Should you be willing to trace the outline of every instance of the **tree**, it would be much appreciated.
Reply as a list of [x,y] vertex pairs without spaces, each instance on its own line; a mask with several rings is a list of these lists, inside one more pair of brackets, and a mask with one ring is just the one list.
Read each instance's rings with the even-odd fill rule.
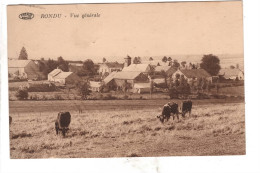
[[169,56],[167,60],[169,61],[172,61],[172,58],[170,57]]
[[231,65],[230,64],[230,69],[235,69],[235,66]]
[[139,57],[135,57],[133,61],[133,64],[140,64],[141,62],[141,58]]
[[90,95],[91,91],[90,89],[90,85],[88,81],[87,82],[83,82],[77,83],[77,86],[76,86],[82,99],[85,99],[83,100],[87,99],[87,96]]
[[28,55],[26,50],[25,47],[22,47],[21,52],[20,50],[19,58],[17,59],[22,60],[27,60],[28,59]]
[[106,58],[103,58],[103,63],[105,63],[107,61]]
[[182,61],[181,64],[184,69],[186,65],[186,61]]
[[94,63],[91,59],[87,59],[87,60],[83,62],[83,71],[84,71],[86,75],[94,75],[95,72]]
[[28,90],[26,89],[20,89],[16,92],[15,96],[20,100],[24,100],[28,98]]
[[163,70],[161,70],[161,74],[163,77],[164,78],[166,87],[168,88],[167,77],[168,79],[168,74]]
[[165,55],[162,59],[163,62],[167,62],[168,59]]
[[200,64],[200,68],[204,69],[205,70],[210,74],[213,76],[216,76],[218,74],[221,67],[220,66],[220,61],[218,57],[214,55],[210,54],[209,55],[205,55],[203,56],[201,61],[203,62]]
[[65,61],[61,56],[57,58],[59,59],[57,61],[59,69],[60,69],[65,72],[68,72],[69,70],[69,66],[67,61]]
[[150,56],[149,61],[153,61],[153,58],[151,57]]
[[50,58],[47,62],[47,70],[46,68],[47,74],[49,73],[58,67],[58,63],[55,61],[51,59]]
[[173,65],[175,68],[179,68],[180,67],[180,63],[176,60],[173,61]]

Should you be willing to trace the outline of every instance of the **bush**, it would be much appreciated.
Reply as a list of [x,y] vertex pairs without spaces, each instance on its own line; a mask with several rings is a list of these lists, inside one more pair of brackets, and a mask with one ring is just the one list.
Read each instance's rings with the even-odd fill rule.
[[16,92],[15,96],[20,100],[24,100],[28,98],[28,90],[26,89],[20,89]]

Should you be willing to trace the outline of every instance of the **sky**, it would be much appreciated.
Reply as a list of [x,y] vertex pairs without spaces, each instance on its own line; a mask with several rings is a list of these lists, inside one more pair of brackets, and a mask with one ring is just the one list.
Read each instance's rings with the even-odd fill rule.
[[[18,58],[21,49],[24,45],[28,53],[29,59],[50,58],[56,59],[58,56],[62,56],[65,60],[83,60],[87,58],[99,59],[100,61],[104,56],[108,59],[112,57],[141,56],[157,56],[182,54],[186,55],[191,54],[243,54],[243,26],[242,1],[234,1],[232,2],[184,2],[162,3],[142,3],[120,4],[94,4],[68,5],[12,6],[8,6],[8,57],[13,58]],[[30,20],[21,20],[18,15],[25,12],[29,12],[34,14],[34,18]],[[84,13],[99,13],[101,17],[81,18]],[[41,18],[42,14],[61,14],[61,18]],[[79,14],[79,18],[70,17],[71,13]]]

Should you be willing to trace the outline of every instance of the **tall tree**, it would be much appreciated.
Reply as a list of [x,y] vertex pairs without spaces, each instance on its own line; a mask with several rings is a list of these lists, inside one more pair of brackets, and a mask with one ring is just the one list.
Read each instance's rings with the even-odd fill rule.
[[203,56],[201,61],[203,62],[200,64],[200,68],[204,69],[205,70],[210,74],[213,76],[217,75],[221,67],[220,66],[220,61],[218,57],[214,55],[210,54],[209,55],[205,55]]
[[103,63],[105,63],[107,61],[106,58],[103,58]]
[[172,58],[170,57],[169,56],[167,60],[169,61],[172,61]]
[[163,62],[167,62],[168,59],[165,55],[162,59]]
[[135,57],[133,61],[133,64],[140,64],[141,62],[141,58],[139,57]]
[[93,75],[95,72],[94,64],[92,60],[91,59],[87,59],[87,60],[83,62],[83,69],[86,73],[88,75]]
[[46,71],[47,75],[49,73],[58,67],[58,63],[55,61],[51,59],[48,60],[46,66],[47,64],[47,71],[46,69],[47,73]]
[[151,57],[150,56],[149,61],[153,61],[153,58]]
[[61,56],[57,58],[59,59],[57,61],[59,69],[61,69],[63,71],[68,72],[69,70],[69,66],[67,61],[65,61]]
[[21,52],[20,50],[19,58],[17,59],[22,60],[27,60],[28,59],[28,55],[26,50],[25,47],[22,47]]
[[173,65],[175,68],[179,68],[180,67],[180,63],[176,60],[173,61]]
[[184,69],[186,65],[186,61],[182,61],[181,64]]

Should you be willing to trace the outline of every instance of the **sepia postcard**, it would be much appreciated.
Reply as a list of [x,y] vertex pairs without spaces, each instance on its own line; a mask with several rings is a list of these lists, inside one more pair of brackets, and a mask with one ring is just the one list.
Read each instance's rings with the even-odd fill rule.
[[137,3],[40,5],[7,5],[7,16],[9,113],[10,159],[69,158],[161,157],[170,156],[209,156],[246,155],[245,123],[243,27],[242,0],[222,2],[183,2]]

